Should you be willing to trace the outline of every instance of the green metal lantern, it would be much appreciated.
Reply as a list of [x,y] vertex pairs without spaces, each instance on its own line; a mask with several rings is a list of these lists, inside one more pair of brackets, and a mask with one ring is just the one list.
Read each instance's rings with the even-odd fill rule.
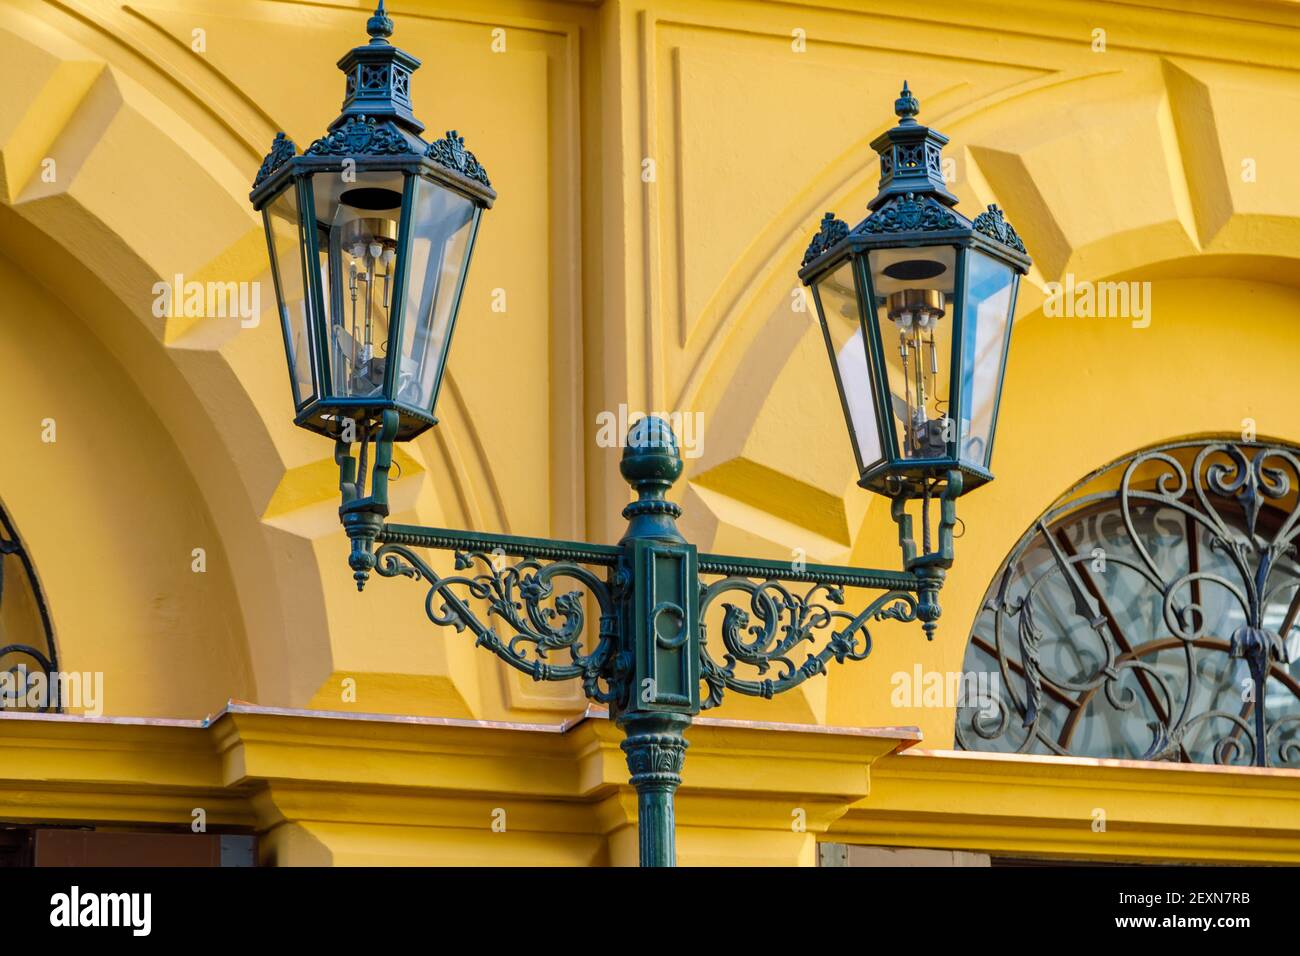
[[347,53],[338,63],[348,80],[341,114],[301,155],[281,132],[259,170],[249,199],[263,215],[298,425],[334,437],[349,433],[345,426],[351,420],[364,434],[392,410],[398,417],[396,440],[410,439],[436,423],[435,409],[481,213],[492,205],[496,195],[484,170],[454,130],[432,143],[420,138],[424,127],[413,115],[409,83],[420,61],[387,42],[394,29],[382,2],[367,24],[370,42]]
[[894,107],[900,122],[871,143],[880,156],[880,191],[869,204],[870,215],[854,228],[827,212],[803,260],[800,279],[811,288],[850,433],[863,487],[891,496],[921,494],[937,480],[961,473],[961,494],[991,479],[991,457],[1019,279],[1031,265],[1022,242],[996,205],[969,221],[954,209],[957,201],[943,183],[942,149],[948,138],[916,121],[919,103],[905,85]]

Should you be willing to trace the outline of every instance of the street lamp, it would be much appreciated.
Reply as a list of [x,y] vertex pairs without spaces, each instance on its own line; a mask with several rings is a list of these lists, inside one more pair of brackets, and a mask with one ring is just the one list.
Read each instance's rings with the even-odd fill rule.
[[880,157],[879,193],[868,205],[871,213],[853,229],[828,212],[805,256],[799,277],[810,286],[842,403],[863,487],[889,495],[924,495],[933,484],[955,481],[958,495],[990,480],[992,447],[1019,278],[1031,265],[1022,242],[995,205],[970,222],[953,208],[958,200],[944,186],[942,150],[948,138],[916,121],[919,103],[905,85],[894,107],[900,123],[871,142]]
[[396,422],[395,439],[409,440],[436,423],[434,411],[481,212],[496,199],[485,171],[454,130],[430,144],[419,136],[424,128],[412,113],[409,83],[420,61],[387,42],[394,28],[381,3],[367,25],[370,42],[348,52],[337,64],[348,78],[342,112],[301,155],[281,132],[258,172],[250,199],[263,214],[298,425],[337,438],[343,428],[380,429],[388,416]]
[[[426,614],[434,624],[471,632],[478,644],[536,680],[578,680],[589,699],[608,706],[622,730],[631,783],[637,791],[640,863],[645,867],[675,864],[674,808],[692,716],[719,704],[727,692],[770,698],[825,673],[829,664],[867,658],[874,621],[919,621],[931,637],[940,614],[938,593],[953,559],[953,532],[964,476],[985,481],[1017,277],[1028,264],[1018,240],[993,209],[970,224],[949,210],[954,201],[935,174],[917,175],[907,144],[943,144],[943,137],[914,123],[915,100],[900,99],[901,125],[876,142],[894,144],[866,236],[829,216],[805,258],[804,279],[812,284],[866,487],[890,496],[902,553],[902,571],[782,562],[699,552],[677,530],[680,507],[666,496],[684,468],[675,434],[659,417],[642,417],[630,427],[619,469],[637,495],[623,510],[628,530],[614,546],[387,523],[393,447],[430,427],[478,221],[495,197],[481,166],[455,133],[426,145],[411,110],[408,81],[418,61],[387,43],[393,27],[381,4],[367,25],[372,40],[339,61],[349,81],[342,115],[301,156],[281,132],[259,170],[250,199],[264,214],[289,367],[296,425],[333,437],[340,476],[340,518],[352,544],[349,560],[358,590],[375,574],[424,582]],[[887,329],[901,336],[907,360],[923,354],[929,364],[889,365],[880,344]],[[932,437],[933,419],[950,415],[949,400],[968,426],[954,439]],[[416,551],[427,548],[453,551],[454,571],[440,574]],[[921,204],[919,225],[885,229],[883,221],[911,224],[914,207],[932,197],[949,218],[932,229],[933,207]],[[884,427],[893,387],[903,396],[902,431]],[[859,611],[845,610],[845,587],[880,592]],[[924,528],[919,548],[907,505],[918,499]],[[931,542],[931,499],[940,498],[937,544]],[[715,636],[708,633],[708,611],[725,610]],[[952,356],[947,378],[933,370]],[[841,328],[857,315],[857,332]]]

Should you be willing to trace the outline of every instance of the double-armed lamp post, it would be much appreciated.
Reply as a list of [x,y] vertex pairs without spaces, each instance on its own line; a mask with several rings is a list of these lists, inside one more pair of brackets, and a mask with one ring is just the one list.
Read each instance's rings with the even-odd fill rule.
[[[630,429],[619,469],[637,495],[623,510],[628,531],[613,545],[390,524],[387,492],[395,442],[411,440],[438,422],[434,414],[479,221],[497,197],[482,166],[455,131],[428,142],[411,109],[411,78],[420,61],[387,42],[394,28],[381,3],[366,25],[371,39],[338,62],[348,82],[342,113],[302,154],[281,132],[257,174],[250,200],[263,214],[285,345],[296,424],[334,439],[340,472],[341,520],[351,541],[350,564],[359,590],[373,573],[419,579],[427,586],[426,611],[432,623],[470,631],[480,645],[538,681],[579,680],[587,697],[608,707],[627,737],[622,744],[638,799],[641,865],[675,864],[673,796],[680,783],[691,718],[732,692],[769,698],[826,672],[828,663],[867,658],[873,621],[918,621],[931,638],[941,611],[937,597],[952,562],[957,497],[992,477],[989,467],[1018,281],[1030,265],[1022,244],[995,206],[971,221],[960,215],[940,173],[945,136],[916,122],[919,104],[906,87],[894,106],[900,122],[871,143],[880,156],[880,190],[855,228],[827,213],[804,258],[800,277],[811,289],[864,487],[891,498],[902,555],[902,571],[798,564],[698,552],[675,527],[681,509],[667,495],[683,468],[674,433],[659,417],[641,418]],[[441,575],[417,551],[430,548],[454,551],[454,572]],[[844,587],[881,592],[860,611],[845,610]],[[706,615],[719,604],[719,634],[707,634]],[[922,520],[919,546],[908,503]]]

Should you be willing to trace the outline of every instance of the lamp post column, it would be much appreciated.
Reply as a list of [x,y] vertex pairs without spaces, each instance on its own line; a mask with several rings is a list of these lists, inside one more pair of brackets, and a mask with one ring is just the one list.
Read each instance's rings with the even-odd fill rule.
[[688,744],[683,734],[692,721],[689,714],[663,713],[630,715],[620,718],[619,723],[627,736],[622,745],[631,775],[630,780],[638,795],[638,822],[639,862],[641,867],[670,867],[676,865],[675,844],[675,793],[681,782],[681,773]]
[[637,791],[640,866],[660,867],[676,865],[674,795],[680,784],[687,743],[683,734],[700,708],[700,631],[698,618],[699,584],[696,548],[685,541],[675,525],[681,509],[665,495],[684,468],[672,429],[660,418],[646,417],[632,425],[619,469],[639,496],[622,511],[630,525],[621,542],[622,554],[613,576],[613,589],[620,613],[620,655],[625,678],[623,698],[613,714],[626,735],[623,745],[632,784]]

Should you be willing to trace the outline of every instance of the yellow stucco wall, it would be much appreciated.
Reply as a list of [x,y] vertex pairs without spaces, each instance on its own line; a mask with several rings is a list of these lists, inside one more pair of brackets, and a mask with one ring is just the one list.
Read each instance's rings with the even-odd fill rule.
[[[991,485],[960,501],[964,528],[934,643],[913,626],[881,627],[872,657],[774,701],[731,700],[714,716],[849,727],[919,726],[928,749],[952,746],[952,710],[891,706],[892,673],[959,670],[977,604],[1013,542],[1056,495],[1093,468],[1144,445],[1194,434],[1238,432],[1253,417],[1261,435],[1300,442],[1293,357],[1300,352],[1300,195],[1293,176],[1300,110],[1300,9],[1293,2],[931,2],[676,0],[581,2],[395,0],[396,43],[422,59],[412,97],[431,132],[456,127],[486,166],[501,197],[480,233],[436,429],[403,448],[392,521],[616,541],[628,492],[616,470],[619,449],[597,445],[598,415],[620,408],[703,414],[703,446],[678,486],[685,534],[705,550],[896,568],[899,559],[887,505],[860,491],[819,333],[794,294],[798,261],[824,209],[858,222],[879,176],[868,142],[888,125],[901,78],[920,96],[923,120],[949,135],[963,210],[999,203],[1036,260],[1022,288]],[[343,83],[333,61],[361,39],[369,2],[268,0],[0,0],[0,405],[8,410],[9,454],[0,457],[0,500],[16,521],[42,581],[65,669],[104,671],[106,714],[200,719],[233,698],[271,707],[558,723],[585,708],[575,687],[535,683],[424,620],[422,590],[408,581],[376,581],[361,595],[350,585],[330,443],[294,428],[261,228],[246,199],[250,180],[278,128],[307,144],[337,112]],[[153,284],[174,277],[261,282],[262,323],[153,317]],[[1064,277],[1151,281],[1152,320],[1046,318],[1042,287]],[[202,547],[208,570],[192,572],[192,549]],[[57,442],[41,440],[46,418],[57,420]],[[506,290],[507,311],[492,311],[494,290]]]

